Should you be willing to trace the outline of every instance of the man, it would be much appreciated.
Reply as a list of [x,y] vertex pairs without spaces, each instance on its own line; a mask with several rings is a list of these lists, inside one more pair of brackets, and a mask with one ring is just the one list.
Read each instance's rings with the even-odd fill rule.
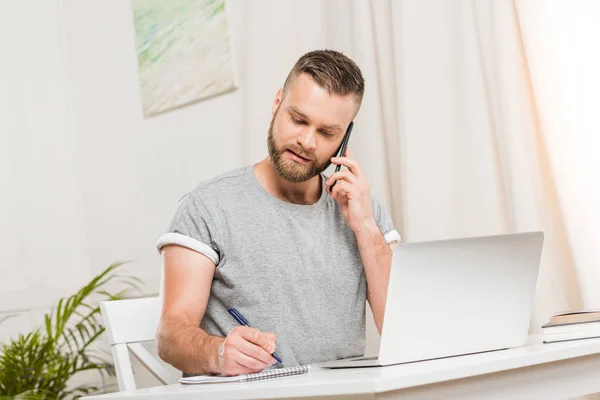
[[[268,135],[268,157],[258,164],[227,173],[202,184],[182,198],[166,232],[156,244],[162,253],[164,274],[163,285],[164,303],[158,330],[158,353],[162,359],[188,374],[212,374],[234,375],[261,371],[277,362],[271,354],[276,350],[285,365],[307,364],[363,354],[365,337],[365,299],[369,302],[378,330],[382,328],[391,258],[390,243],[401,240],[390,219],[376,200],[372,199],[364,172],[348,150],[344,157],[335,157],[348,126],[358,113],[364,90],[364,81],[360,70],[352,60],[335,50],[309,52],[298,60],[275,98]],[[252,328],[241,326],[226,311],[235,307],[249,322]],[[327,179],[322,173],[331,163],[348,167]]]

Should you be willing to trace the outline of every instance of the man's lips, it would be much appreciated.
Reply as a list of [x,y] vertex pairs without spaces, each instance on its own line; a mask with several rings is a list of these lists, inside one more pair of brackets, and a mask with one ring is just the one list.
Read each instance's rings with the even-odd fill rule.
[[299,154],[289,149],[286,150],[293,154],[299,158],[304,160],[305,161],[312,161],[312,160],[303,156],[302,156]]

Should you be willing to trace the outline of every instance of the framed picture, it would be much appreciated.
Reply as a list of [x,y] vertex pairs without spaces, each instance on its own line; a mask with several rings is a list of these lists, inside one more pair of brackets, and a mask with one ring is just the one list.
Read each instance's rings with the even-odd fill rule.
[[141,99],[145,116],[153,115],[232,90],[236,88],[230,33],[225,0],[132,0],[134,15]]

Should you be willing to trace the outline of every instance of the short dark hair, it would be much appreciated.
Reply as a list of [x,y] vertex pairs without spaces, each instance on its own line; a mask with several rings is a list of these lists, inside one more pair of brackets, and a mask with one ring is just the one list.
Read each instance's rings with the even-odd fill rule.
[[288,75],[284,85],[284,93],[286,93],[289,85],[293,81],[295,77],[302,73],[309,74],[316,83],[330,93],[338,94],[343,96],[351,94],[355,94],[360,105],[364,92],[364,79],[360,69],[353,60],[338,51],[325,49],[327,50],[317,50],[309,52],[300,57]]

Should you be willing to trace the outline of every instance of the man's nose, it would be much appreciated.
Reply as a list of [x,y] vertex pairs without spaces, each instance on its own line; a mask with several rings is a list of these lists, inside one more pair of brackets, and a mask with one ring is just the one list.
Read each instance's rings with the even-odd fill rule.
[[316,130],[308,128],[302,131],[297,137],[297,142],[306,152],[311,153],[316,149]]

